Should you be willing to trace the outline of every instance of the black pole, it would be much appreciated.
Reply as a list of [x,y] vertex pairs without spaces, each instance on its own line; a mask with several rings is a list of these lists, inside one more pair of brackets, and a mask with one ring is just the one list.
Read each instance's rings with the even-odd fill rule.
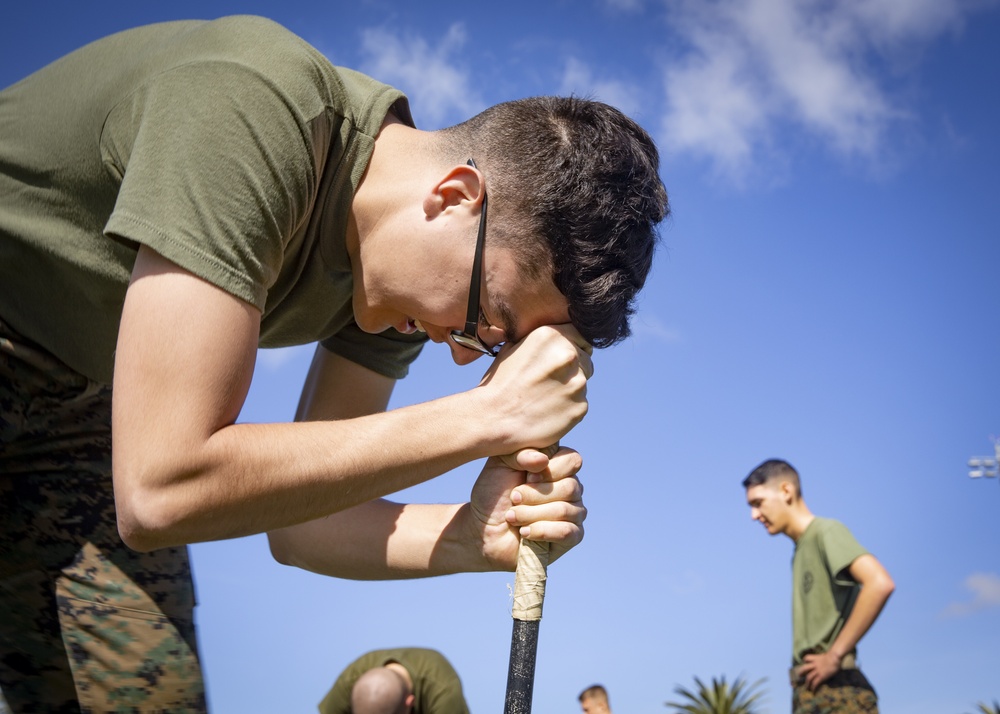
[[538,635],[540,620],[527,621],[515,619],[513,625],[504,713],[509,714],[530,714],[532,702]]

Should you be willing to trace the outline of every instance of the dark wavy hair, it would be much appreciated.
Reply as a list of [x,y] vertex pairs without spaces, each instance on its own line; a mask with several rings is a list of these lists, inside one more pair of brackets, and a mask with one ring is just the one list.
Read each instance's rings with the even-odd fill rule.
[[607,104],[575,97],[535,97],[497,104],[463,123],[441,131],[450,152],[460,148],[474,158],[485,177],[490,213],[488,239],[515,250],[530,278],[550,269],[556,287],[568,299],[570,320],[594,347],[608,347],[630,335],[629,320],[635,311],[634,302],[651,269],[654,250],[659,238],[656,226],[669,215],[668,196],[659,175],[659,155],[653,140],[638,124]]

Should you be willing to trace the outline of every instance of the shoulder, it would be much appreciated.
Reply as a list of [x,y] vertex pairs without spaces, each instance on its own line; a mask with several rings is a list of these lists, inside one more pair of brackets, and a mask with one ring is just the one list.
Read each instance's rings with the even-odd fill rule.
[[840,521],[832,518],[816,517],[814,521],[814,527],[817,534],[828,535],[832,535],[845,534],[850,535],[851,533],[847,526]]
[[[301,50],[312,47],[308,43],[283,25],[262,16],[250,15],[233,15],[189,25],[193,37],[202,39],[220,49],[236,49],[242,46],[259,54],[283,51],[287,47]],[[254,47],[254,43],[265,40],[278,45],[259,46]]]
[[428,648],[410,647],[412,648],[404,648],[399,650],[399,656],[414,660],[437,664],[444,664],[450,667],[450,663],[445,656],[436,650]]

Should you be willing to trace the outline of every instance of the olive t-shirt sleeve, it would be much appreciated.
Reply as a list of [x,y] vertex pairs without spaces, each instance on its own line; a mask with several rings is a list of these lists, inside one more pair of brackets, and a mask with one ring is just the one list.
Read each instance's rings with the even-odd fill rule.
[[848,570],[853,561],[868,552],[859,543],[847,527],[837,521],[831,520],[821,532],[820,537],[822,551],[827,562],[829,571],[835,582],[842,585],[851,585],[855,583]]
[[308,214],[315,175],[313,159],[303,133],[303,120],[290,109],[280,91],[254,70],[233,62],[201,62],[174,68],[150,79],[112,110],[104,129],[102,148],[109,171],[121,171],[121,188],[105,233],[143,244],[203,279],[263,310],[268,289],[281,267],[284,240]]

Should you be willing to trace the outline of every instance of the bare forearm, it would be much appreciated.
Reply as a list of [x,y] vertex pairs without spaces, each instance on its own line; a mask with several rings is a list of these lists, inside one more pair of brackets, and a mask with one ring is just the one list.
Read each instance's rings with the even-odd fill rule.
[[394,381],[319,349],[298,415],[307,424],[235,424],[250,386],[260,331],[260,310],[184,270],[145,247],[139,250],[123,310],[116,353],[112,426],[115,490],[120,532],[128,545],[141,550],[267,531],[320,517],[427,480],[473,459],[555,443],[587,413],[586,382],[592,372],[589,345],[569,326],[540,328],[504,350],[491,365],[479,389],[383,414]]
[[858,643],[869,630],[876,620],[894,589],[891,580],[878,580],[862,586],[851,613],[841,631],[831,646],[830,651],[840,659],[855,648]]
[[238,424],[224,427],[199,444],[158,444],[140,440],[115,444],[115,476],[121,529],[127,542],[143,551],[169,545],[241,536],[312,520],[371,500],[424,481],[469,461],[489,454],[491,444],[478,413],[489,413],[474,391],[424,404],[349,420],[287,424]]
[[468,505],[400,504],[382,500],[376,500],[337,514],[268,533],[272,553],[279,562],[324,575],[361,580],[416,578],[490,569],[468,527]]

